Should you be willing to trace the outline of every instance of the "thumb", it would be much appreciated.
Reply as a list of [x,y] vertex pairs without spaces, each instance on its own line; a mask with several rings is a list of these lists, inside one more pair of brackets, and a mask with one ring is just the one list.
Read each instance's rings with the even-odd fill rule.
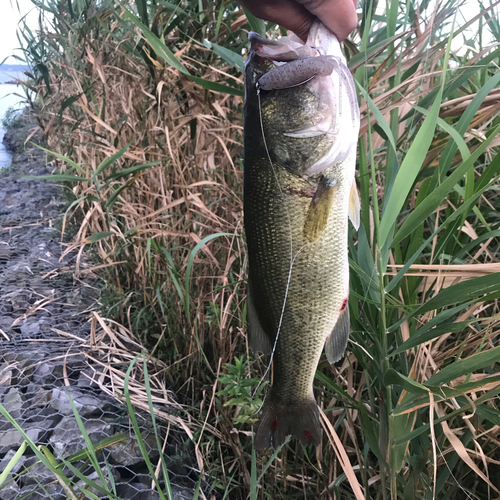
[[302,6],[315,16],[328,28],[335,34],[341,42],[356,28],[358,21],[356,10],[356,0],[297,0]]
[[240,4],[251,12],[255,16],[280,25],[293,32],[302,39],[306,41],[308,33],[312,25],[316,18],[307,8],[294,0],[237,0]]

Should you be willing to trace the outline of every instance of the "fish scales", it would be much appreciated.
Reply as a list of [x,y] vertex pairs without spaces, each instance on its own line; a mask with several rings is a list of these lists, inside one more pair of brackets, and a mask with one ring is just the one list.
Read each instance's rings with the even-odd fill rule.
[[[326,338],[333,335],[333,357],[342,355],[347,339],[345,329],[335,332],[340,316],[348,314],[349,274],[347,249],[348,215],[354,179],[355,147],[348,148],[347,153],[332,154],[337,137],[330,128],[335,125],[329,116],[338,113],[339,102],[323,96],[324,92],[333,92],[328,81],[309,83],[294,89],[281,88],[259,91],[257,83],[259,78],[273,69],[268,57],[262,57],[252,46],[246,68],[244,212],[249,261],[249,341],[252,349],[273,354],[273,383],[264,405],[263,415],[256,438],[256,447],[277,446],[289,433],[306,444],[319,444],[321,434],[317,407],[312,390],[315,372]],[[330,154],[329,166],[314,173],[314,167]],[[351,131],[357,140],[358,119]],[[326,29],[322,25],[314,29],[322,35]],[[258,41],[260,47],[265,43],[260,37]],[[283,50],[290,52],[288,44]]]

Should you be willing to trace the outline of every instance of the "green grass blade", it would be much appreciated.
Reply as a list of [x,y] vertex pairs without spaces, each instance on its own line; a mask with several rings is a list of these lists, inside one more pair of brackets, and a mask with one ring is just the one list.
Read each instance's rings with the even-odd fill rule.
[[211,42],[209,40],[205,39],[203,43],[204,46],[211,50],[229,64],[237,69],[242,72],[244,71],[244,66],[245,62],[243,57],[239,54],[227,48]]
[[[463,137],[457,130],[455,125],[451,125],[441,118],[439,116],[437,119],[437,125],[447,133],[449,134],[454,141],[460,152],[464,162],[470,155],[470,151]],[[415,109],[427,117],[428,111],[425,109],[418,106],[414,106],[414,110]]]
[[87,237],[85,240],[86,243],[94,243],[101,240],[113,235],[115,233],[111,232],[98,232],[100,233],[95,233]]
[[[412,232],[414,228],[424,221],[442,202],[442,201],[453,188],[456,183],[461,179],[470,168],[473,168],[476,161],[486,150],[492,141],[500,131],[500,126],[497,126],[492,132],[488,138],[474,151],[468,159],[464,162],[433,191],[428,195],[424,201],[413,210],[394,237],[393,245],[397,244]],[[495,157],[492,164],[496,166],[500,163],[500,155]]]
[[290,441],[291,437],[291,435],[287,435],[284,442],[277,447],[267,462],[258,478],[257,483],[260,483],[268,469],[278,455],[286,444]]
[[395,155],[397,155],[396,145],[393,133],[388,123],[385,118],[371,98],[366,90],[356,81],[357,88],[361,92],[378,123],[386,135],[392,148]]
[[465,359],[457,361],[443,368],[426,382],[426,385],[436,385],[446,383],[468,374],[487,367],[499,362],[500,358],[500,346],[479,353]]
[[[430,426],[429,424],[423,424],[416,429],[415,429],[406,435],[398,439],[394,443],[394,445],[398,445],[413,439],[421,435],[429,432]],[[442,417],[435,419],[433,423],[437,424],[443,421],[456,417],[473,408],[469,400],[462,406],[458,409],[451,412]],[[478,409],[482,403],[494,398],[500,393],[500,385],[494,389],[486,393],[477,399],[474,403],[474,408]]]
[[218,237],[225,236],[234,236],[230,233],[214,233],[202,239],[195,247],[191,252],[189,256],[187,265],[186,269],[185,280],[185,311],[188,320],[190,316],[190,283],[191,275],[195,257],[202,247],[212,240]]
[[132,143],[133,142],[129,142],[128,144],[124,146],[124,147],[102,162],[101,164],[96,170],[93,175],[94,179],[99,176],[102,172],[116,161],[122,157],[124,153],[128,150]]
[[10,472],[15,466],[23,455],[27,447],[27,442],[23,440],[23,442],[14,455],[9,461],[4,470],[0,474],[0,486],[5,482]]
[[132,166],[115,173],[106,178],[108,180],[118,180],[130,174],[134,174],[156,165],[160,162],[158,161],[155,161],[142,164]]
[[96,471],[103,486],[101,487],[87,478],[89,482],[87,484],[93,483],[91,486],[95,488],[105,494],[110,498],[113,498],[108,491],[104,488],[107,483],[98,461],[96,452],[93,444],[87,432],[83,422],[73,401],[69,393],[66,393],[67,396],[73,411],[76,421],[81,433],[84,438],[86,444],[87,454],[92,464],[95,471]]
[[442,89],[438,94],[431,109],[423,123],[403,161],[397,174],[381,219],[378,240],[379,247],[383,248],[391,229],[394,225],[422,166],[433,139],[442,98]]
[[151,477],[154,481],[161,500],[167,500],[163,492],[152,465],[142,437],[135,413],[135,411],[131,401],[129,390],[129,381],[131,372],[138,358],[137,355],[130,364],[127,370],[124,381],[124,393],[129,415],[137,442]]
[[[390,354],[394,356],[413,348],[423,343],[436,338],[442,335],[450,333],[457,333],[462,331],[475,320],[471,320],[469,321],[465,321],[438,326],[431,329],[423,327],[415,332],[411,337]],[[424,330],[421,333],[420,330]]]
[[177,69],[183,74],[206,89],[214,91],[243,97],[244,93],[242,89],[222,84],[192,75],[176,57],[172,51],[146,26],[135,16],[129,12],[124,12],[124,18],[131,22],[141,29],[142,34],[158,56],[165,62],[171,66]]
[[251,30],[263,36],[266,36],[266,29],[265,22],[261,19],[258,18],[252,14],[246,9],[243,9],[247,18],[249,24],[251,28]]
[[[158,449],[160,456],[161,466],[168,500],[174,500],[174,496],[171,485],[169,472],[166,464],[165,457],[162,451],[162,444],[158,434],[156,419],[152,398],[151,386],[150,384],[146,358],[143,359],[144,380],[150,414],[152,420],[152,424]],[[200,472],[200,478],[204,475]]]
[[466,304],[473,301],[494,293],[500,292],[500,273],[493,273],[487,275],[469,279],[449,287],[442,290],[434,297],[420,307],[415,312],[421,314],[455,304]]
[[39,145],[32,143],[33,145],[51,155],[61,160],[80,172],[80,173],[85,174],[85,170],[81,167],[75,162],[69,158],[63,155],[50,150],[43,147]]
[[[463,137],[474,117],[480,108],[481,105],[492,90],[497,87],[500,82],[500,72],[492,76],[480,89],[476,94],[458,121],[458,122],[453,125],[453,128],[460,137]],[[442,176],[448,171],[456,151],[456,146],[449,142],[445,148],[440,158],[439,171],[439,175]]]

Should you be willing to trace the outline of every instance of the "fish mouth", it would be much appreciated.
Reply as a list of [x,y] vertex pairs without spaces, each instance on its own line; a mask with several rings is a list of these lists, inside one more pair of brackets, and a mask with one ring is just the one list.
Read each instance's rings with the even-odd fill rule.
[[[298,91],[302,92],[299,87],[315,95],[318,103],[318,116],[313,116],[297,127],[292,123],[281,124],[282,139],[288,144],[287,140],[319,140],[322,136],[330,144],[321,158],[316,158],[313,164],[308,165],[304,174],[309,175],[316,174],[346,159],[356,148],[360,118],[355,85],[337,38],[321,22],[315,22],[305,43],[300,38],[293,34],[274,40],[266,38],[254,32],[249,33],[250,48],[248,61],[251,61],[252,75],[251,91],[259,94],[263,91],[261,100],[264,104],[268,92],[276,98],[275,92],[296,87]],[[283,94],[283,100],[288,98]]]
[[250,31],[248,37],[251,46],[250,51],[265,59],[271,60],[275,63],[283,63],[307,57],[312,57],[318,53],[316,47],[306,44],[298,37],[294,34],[275,40],[266,38],[255,32]]

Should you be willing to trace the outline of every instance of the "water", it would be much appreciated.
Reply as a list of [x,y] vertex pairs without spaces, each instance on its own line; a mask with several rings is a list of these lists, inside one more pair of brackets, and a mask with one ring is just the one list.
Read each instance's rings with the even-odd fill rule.
[[[9,107],[21,108],[23,106],[22,101],[24,100],[22,87],[11,84],[0,84],[0,121]],[[5,147],[3,143],[3,138],[5,131],[0,123],[0,168],[10,165],[12,157],[11,153]],[[17,94],[19,95],[12,95]]]

